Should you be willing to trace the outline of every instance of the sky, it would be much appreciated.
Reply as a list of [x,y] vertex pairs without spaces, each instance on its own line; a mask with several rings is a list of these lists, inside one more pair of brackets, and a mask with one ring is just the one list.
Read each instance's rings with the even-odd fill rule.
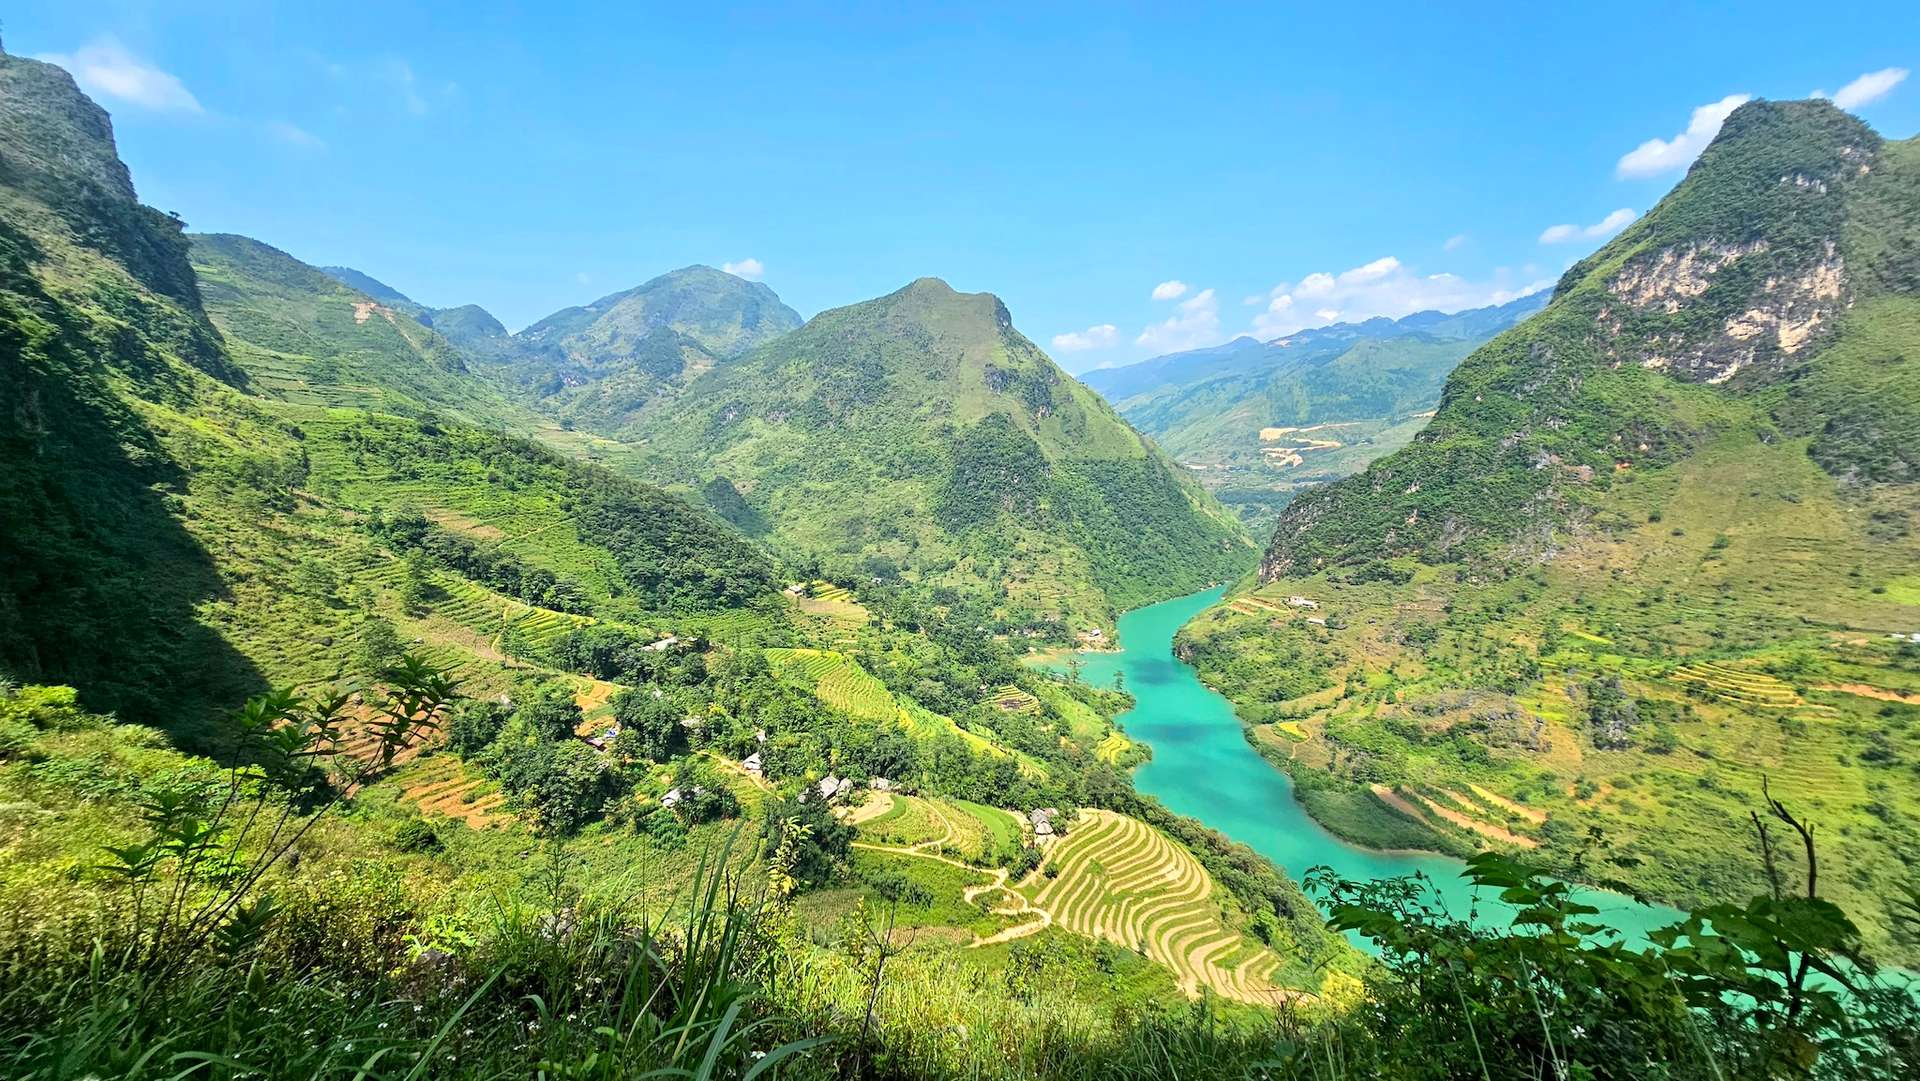
[[1765,2],[1694,12],[1675,4],[1527,5],[1265,5],[1264,10],[1132,5],[747,5],[173,2],[15,1],[4,14],[5,49],[63,64],[109,112],[143,201],[181,214],[195,230],[245,233],[316,265],[349,264],[434,307],[478,302],[512,328],[695,262],[767,282],[803,315],[881,295],[924,275],[1003,298],[1021,330],[1075,373],[1252,335],[1267,339],[1328,322],[1493,304],[1544,286],[1660,199],[1740,100],[1829,95],[1892,138],[1920,131],[1920,7],[1910,1],[1819,6]]

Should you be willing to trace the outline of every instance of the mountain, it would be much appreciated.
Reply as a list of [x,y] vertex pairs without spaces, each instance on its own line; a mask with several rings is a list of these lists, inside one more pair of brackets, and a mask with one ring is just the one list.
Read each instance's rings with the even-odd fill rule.
[[1294,773],[1302,800],[1334,828],[1383,843],[1459,848],[1513,843],[1566,867],[1601,860],[1630,886],[1678,901],[1762,890],[1744,812],[1764,788],[1822,824],[1822,856],[1848,868],[1845,881],[1821,881],[1883,943],[1895,918],[1887,906],[1920,853],[1906,824],[1919,819],[1920,699],[1913,632],[1920,631],[1920,384],[1909,369],[1920,354],[1920,141],[1889,142],[1827,102],[1752,102],[1734,112],[1685,177],[1649,214],[1562,276],[1547,309],[1473,352],[1448,377],[1436,415],[1410,444],[1352,477],[1302,494],[1281,515],[1257,580],[1187,630],[1182,644],[1250,722],[1252,738]]
[[1078,378],[1119,407],[1130,399],[1189,387],[1224,375],[1244,375],[1291,362],[1303,355],[1323,356],[1331,349],[1365,339],[1383,339],[1420,334],[1439,340],[1484,340],[1545,307],[1549,295],[1541,291],[1498,305],[1449,313],[1422,311],[1394,320],[1378,317],[1358,323],[1338,323],[1263,342],[1245,334],[1222,345],[1169,354],[1130,364],[1085,372]]
[[[257,392],[292,402],[406,413],[438,412],[476,423],[530,432],[544,423],[489,380],[469,368],[463,351],[430,325],[428,311],[370,277],[340,268],[318,269],[262,242],[230,234],[193,234],[190,255],[204,306]],[[364,283],[370,290],[347,284],[349,280]],[[465,333],[467,324],[451,319]]]
[[425,313],[427,309],[402,293],[381,281],[353,268],[341,266],[325,266],[316,269],[350,289],[391,308],[411,313]]
[[[0,301],[0,380],[8,406],[0,415],[0,667],[16,678],[50,678],[87,686],[93,707],[137,714],[190,712],[251,686],[256,678],[242,658],[193,614],[225,591],[213,560],[180,517],[191,479],[177,442],[195,424],[197,403],[209,395],[239,398],[247,378],[228,358],[200,303],[180,222],[138,203],[129,175],[117,158],[110,121],[57,66],[0,54]],[[277,462],[290,443],[284,431],[244,408],[207,433],[198,460],[209,473]]]
[[369,625],[468,670],[477,690],[505,691],[510,667],[492,639],[515,638],[514,671],[559,673],[545,643],[591,627],[605,650],[661,627],[695,627],[718,612],[780,622],[769,557],[716,517],[676,497],[498,431],[538,421],[468,369],[461,353],[428,327],[272,247],[240,236],[184,234],[181,222],[140,205],[114,147],[111,123],[59,67],[0,53],[0,377],[10,407],[0,414],[0,663],[6,679],[72,684],[86,707],[165,728],[188,745],[207,745],[223,712],[264,686],[325,681],[360,664]]
[[474,355],[493,364],[531,406],[566,423],[616,437],[628,434],[641,414],[717,365],[799,326],[803,320],[767,287],[706,266],[691,266],[661,275],[633,289],[609,295],[587,305],[563,309],[504,339],[495,320],[437,313],[432,318],[453,340]]
[[1038,621],[1060,618],[1102,625],[1118,610],[1202,587],[1243,567],[1245,535],[1187,474],[1134,432],[1098,397],[1069,377],[1016,329],[1004,305],[991,294],[962,294],[928,277],[885,297],[823,313],[798,330],[712,371],[639,426],[670,478],[699,487],[723,478],[784,542],[885,578],[898,571],[925,584],[987,594]]
[[1393,321],[1382,318],[1309,330],[1265,343],[1244,336],[1222,346],[1170,355],[1124,367],[1087,373],[1081,379],[1115,403],[1122,416],[1200,474],[1207,488],[1251,523],[1264,524],[1298,492],[1358,471],[1371,461],[1404,445],[1425,423],[1453,366],[1495,333],[1532,315],[1547,303],[1545,294],[1534,294],[1502,305],[1448,314],[1428,310]]

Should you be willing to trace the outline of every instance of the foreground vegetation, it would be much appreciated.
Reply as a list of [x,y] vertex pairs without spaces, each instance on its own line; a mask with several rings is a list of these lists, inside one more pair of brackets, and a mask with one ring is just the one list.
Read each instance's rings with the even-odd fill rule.
[[[1278,1077],[1898,1078],[1915,1068],[1916,999],[1901,979],[1875,975],[1845,914],[1819,897],[1812,839],[1786,808],[1774,804],[1761,834],[1779,889],[1745,906],[1711,906],[1641,948],[1606,940],[1574,893],[1505,858],[1477,857],[1466,873],[1519,911],[1509,926],[1434,909],[1420,883],[1312,880],[1336,927],[1369,936],[1381,961],[1265,1010],[1204,997],[1183,1008],[1126,993],[1142,971],[1129,950],[1050,932],[1012,945],[996,965],[917,945],[903,918],[917,900],[861,900],[824,926],[806,894],[806,829],[773,829],[764,849],[734,825],[705,831],[691,862],[624,874],[595,871],[591,849],[555,836],[520,840],[519,873],[480,893],[444,889],[444,876],[462,861],[458,827],[397,828],[380,844],[380,779],[462,708],[445,674],[409,660],[363,691],[372,743],[342,738],[353,720],[347,698],[274,695],[249,704],[231,728],[243,766],[181,758],[152,733],[84,714],[58,689],[11,689],[0,699],[10,920],[0,938],[0,1070],[16,1078],[831,1077],[961,1078]],[[1784,870],[1804,843],[1806,875]]]

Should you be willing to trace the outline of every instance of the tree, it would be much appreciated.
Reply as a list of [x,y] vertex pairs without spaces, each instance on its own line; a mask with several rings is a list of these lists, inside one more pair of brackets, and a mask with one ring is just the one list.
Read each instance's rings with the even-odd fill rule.
[[686,749],[686,729],[680,722],[680,710],[672,698],[649,688],[623,690],[613,698],[614,717],[621,730],[614,746],[620,753],[657,762],[665,762]]
[[530,731],[542,742],[557,742],[571,740],[575,737],[582,719],[582,713],[570,688],[562,683],[550,682],[539,685],[524,697],[517,712]]
[[382,617],[370,617],[361,625],[356,648],[356,661],[360,670],[376,674],[384,671],[402,652],[402,643],[392,624]]
[[478,754],[491,744],[502,733],[507,717],[506,711],[496,703],[483,700],[474,700],[466,703],[454,712],[447,725],[448,746],[457,756],[468,758]]
[[404,561],[405,572],[400,591],[400,599],[403,606],[411,615],[423,612],[433,595],[433,588],[429,577],[430,567],[429,558],[423,550],[416,549],[408,554]]
[[793,861],[788,873],[800,883],[811,887],[826,882],[849,853],[854,830],[834,817],[823,801],[813,800],[803,803],[791,797],[768,801],[764,831],[768,851],[778,850],[784,842],[791,842]]

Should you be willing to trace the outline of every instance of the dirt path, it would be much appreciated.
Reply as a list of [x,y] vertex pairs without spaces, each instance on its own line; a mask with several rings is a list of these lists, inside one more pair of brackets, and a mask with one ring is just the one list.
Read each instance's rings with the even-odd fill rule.
[[846,825],[857,826],[886,814],[893,808],[895,800],[892,794],[884,792],[870,792],[868,797],[861,805],[849,809],[843,820]]
[[1909,694],[1857,683],[1815,685],[1812,689],[1821,691],[1836,692],[1883,701],[1907,704],[1920,704],[1920,694]]
[[[910,846],[887,845],[857,841],[851,842],[851,847],[885,853],[931,860],[971,872],[988,875],[990,881],[962,888],[962,900],[970,904],[985,894],[1000,890],[1012,899],[1014,904],[996,907],[989,910],[993,915],[1010,916],[1037,915],[1038,919],[1010,927],[987,937],[976,937],[968,946],[975,948],[1006,942],[1034,934],[1053,923],[1051,912],[1034,905],[1023,895],[1008,886],[1008,871],[1004,868],[978,868],[926,848],[944,843],[945,838]],[[947,822],[949,839],[952,835],[951,824]]]
[[[1493,824],[1485,822],[1443,805],[1423,795],[1416,795],[1419,804],[1441,818],[1459,827],[1498,842],[1528,849],[1538,848],[1538,841]],[[1376,795],[1399,810],[1408,810],[1413,806],[1396,792],[1376,784],[1373,788]],[[1419,817],[1419,809],[1413,808],[1415,815]]]
[[1484,802],[1500,808],[1527,820],[1535,825],[1542,825],[1547,817],[1546,813],[1514,802],[1477,785],[1469,784],[1467,787]]
[[1423,825],[1433,826],[1432,822],[1420,809],[1392,789],[1384,785],[1374,784],[1369,788],[1377,798],[1395,810]]

